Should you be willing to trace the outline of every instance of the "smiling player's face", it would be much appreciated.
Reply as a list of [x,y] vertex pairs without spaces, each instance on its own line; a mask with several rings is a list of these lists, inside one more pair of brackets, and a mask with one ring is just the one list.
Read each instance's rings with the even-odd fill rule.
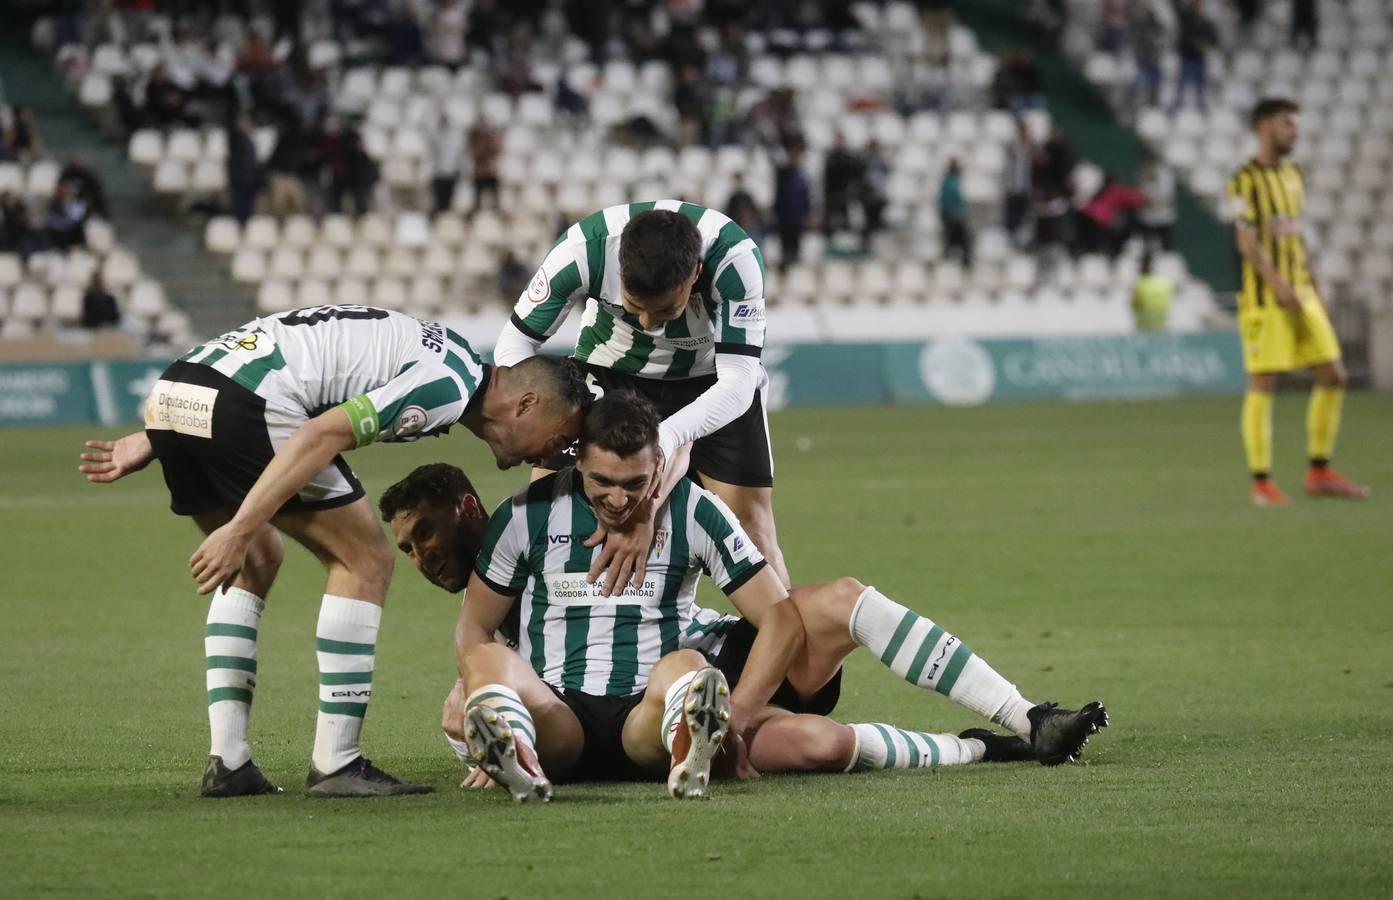
[[457,503],[444,502],[438,503],[426,502],[399,512],[389,523],[397,547],[407,556],[418,571],[432,583],[452,593],[462,591],[466,585],[485,532],[487,519],[474,496],[468,496]]
[[629,457],[622,457],[610,451],[598,448],[587,448],[577,460],[577,469],[581,473],[584,491],[602,524],[611,528],[623,523],[653,490],[658,473],[658,452],[650,446]]

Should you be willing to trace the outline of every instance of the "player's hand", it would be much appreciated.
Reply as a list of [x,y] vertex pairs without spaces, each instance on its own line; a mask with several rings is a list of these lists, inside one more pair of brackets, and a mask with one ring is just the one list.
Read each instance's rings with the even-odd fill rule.
[[748,744],[744,736],[744,727],[737,724],[734,711],[732,713],[731,728],[723,744],[732,761],[734,777],[742,781],[754,780],[760,777],[760,773],[755,769],[749,758]]
[[111,483],[146,466],[153,460],[153,451],[148,437],[143,430],[123,437],[115,441],[89,440],[84,444],[89,450],[79,455],[83,462],[78,471],[83,473],[90,483]]
[[1288,282],[1280,281],[1274,288],[1274,295],[1279,305],[1291,312],[1299,313],[1302,309],[1302,304],[1294,288]]
[[220,527],[207,536],[190,560],[191,573],[197,584],[199,594],[206,594],[233,581],[243,568],[250,543],[251,535],[245,533],[231,522]]
[[482,768],[477,766],[470,769],[468,774],[460,783],[459,788],[466,790],[481,790],[496,786],[496,784]]
[[603,572],[604,580],[602,593],[605,597],[620,595],[631,580],[637,586],[642,586],[646,570],[646,561],[653,542],[654,532],[651,503],[641,504],[625,523],[625,530],[609,530],[602,523],[585,543],[586,547],[595,547],[603,542],[603,548],[596,556],[586,578],[593,585]]

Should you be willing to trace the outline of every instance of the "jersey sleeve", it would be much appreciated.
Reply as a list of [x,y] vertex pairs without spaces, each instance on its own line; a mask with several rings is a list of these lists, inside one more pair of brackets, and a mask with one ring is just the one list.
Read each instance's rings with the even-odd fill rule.
[[1229,219],[1235,224],[1255,226],[1258,220],[1258,213],[1255,188],[1252,174],[1245,168],[1238,171],[1228,180],[1227,189]]
[[712,278],[713,323],[716,354],[734,353],[758,358],[761,354],[765,338],[764,263],[760,252],[752,240],[747,237],[732,248],[719,262]]
[[353,398],[341,405],[352,422],[358,447],[375,442],[404,442],[444,432],[462,416],[482,376],[457,357],[444,356],[414,362],[394,378],[378,388]]
[[765,559],[741,526],[737,518],[716,495],[694,488],[688,518],[689,546],[693,564],[701,565],[725,594],[731,595],[746,583],[766,565]]
[[515,305],[510,321],[523,334],[537,341],[544,341],[555,333],[564,321],[572,302],[583,293],[580,267],[576,257],[576,252],[569,240],[564,236],[551,250]]
[[529,573],[527,565],[527,535],[525,519],[525,496],[520,493],[502,502],[490,518],[485,535],[475,562],[474,571],[491,589],[504,596],[520,596],[525,588]]

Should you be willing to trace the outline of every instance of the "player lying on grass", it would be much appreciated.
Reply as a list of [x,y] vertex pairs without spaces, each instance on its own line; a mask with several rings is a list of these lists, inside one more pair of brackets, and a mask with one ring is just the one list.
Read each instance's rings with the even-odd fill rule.
[[[573,737],[572,719],[580,719],[582,738],[625,747],[625,717],[640,703],[656,704],[662,694],[650,686],[643,696],[642,669],[673,649],[702,650],[739,690],[759,625],[694,606],[696,581],[703,568],[747,603],[776,603],[783,590],[759,573],[764,563],[723,504],[690,482],[681,480],[662,509],[646,585],[607,602],[583,578],[592,552],[582,548],[584,526],[627,514],[661,477],[651,405],[632,395],[610,395],[587,414],[578,466],[548,477],[501,506],[487,525],[481,504],[462,472],[442,464],[423,467],[384,493],[380,506],[401,548],[433,583],[455,592],[475,570],[461,615],[461,642],[477,648],[488,670],[524,687],[516,707],[545,709],[546,719],[528,734],[546,733],[559,720]],[[792,770],[903,767],[1028,756],[1053,765],[1078,755],[1089,735],[1108,721],[1100,703],[1076,712],[1032,704],[952,635],[852,578],[796,589],[788,596],[804,626],[804,640],[772,698],[777,707],[749,715],[750,725],[736,732],[750,739],[750,760],[759,769]],[[845,726],[824,719],[839,699],[841,662],[858,646],[866,646],[910,683],[940,692],[1032,739],[1031,745],[1010,742],[980,728],[959,736],[924,734],[876,724]],[[521,614],[505,631],[517,632],[522,656],[507,662],[489,636],[512,610]],[[467,689],[459,683],[445,704],[446,729],[460,736]],[[575,708],[601,693],[613,695],[595,716],[564,715],[566,700]],[[560,758],[562,776],[578,780],[570,754]],[[583,726],[588,721],[609,726],[592,735]],[[480,599],[496,623],[472,607]],[[639,625],[655,631],[639,642]],[[559,771],[544,751],[546,771]]]
[[427,786],[405,784],[369,763],[358,743],[372,688],[376,640],[394,559],[360,484],[340,453],[377,441],[408,441],[461,425],[490,445],[501,468],[534,461],[568,444],[578,430],[582,407],[591,399],[578,367],[569,360],[535,358],[515,367],[486,367],[462,339],[436,323],[367,307],[329,306],[303,309],[258,319],[190,351],[166,370],[147,400],[145,429],[114,442],[91,441],[80,470],[93,482],[112,482],[159,458],[175,515],[191,516],[207,537],[189,562],[200,593],[213,592],[204,637],[211,745],[201,793],[214,797],[280,792],[251,760],[248,732],[256,669],[259,620],[283,556],[282,531],[322,561],[328,573],[316,634],[320,700],[308,790],[315,796],[362,796],[426,792]]

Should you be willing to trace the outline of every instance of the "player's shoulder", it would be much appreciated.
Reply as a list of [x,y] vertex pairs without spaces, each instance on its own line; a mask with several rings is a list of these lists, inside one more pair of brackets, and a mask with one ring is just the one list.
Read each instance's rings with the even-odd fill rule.
[[1243,161],[1232,170],[1230,177],[1231,182],[1236,183],[1240,183],[1244,180],[1252,177],[1255,166],[1257,165],[1256,160],[1250,158]]

